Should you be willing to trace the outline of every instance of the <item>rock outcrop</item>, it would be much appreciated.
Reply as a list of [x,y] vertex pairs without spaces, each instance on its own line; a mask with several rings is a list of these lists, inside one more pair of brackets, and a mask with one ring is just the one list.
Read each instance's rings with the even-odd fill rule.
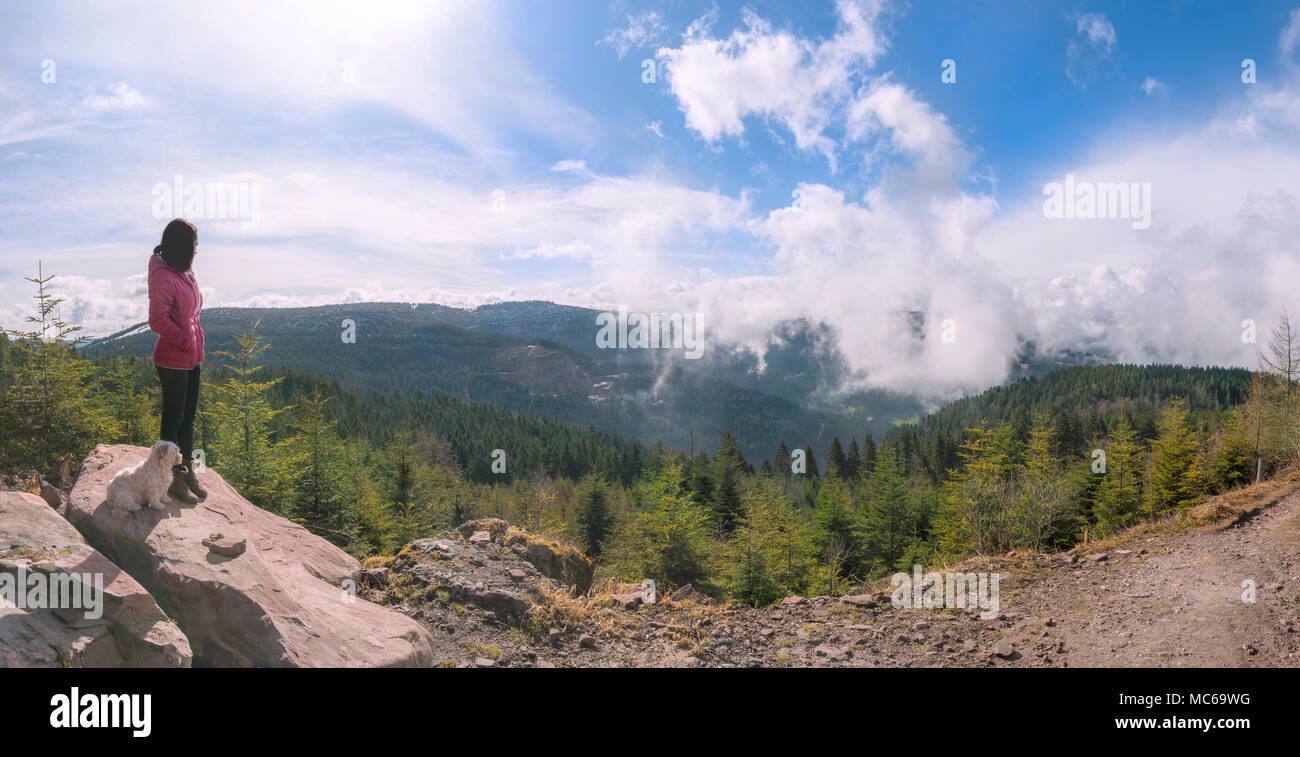
[[458,527],[449,537],[467,539],[482,546],[491,544],[530,564],[543,575],[580,594],[589,591],[594,577],[594,565],[591,560],[574,547],[550,540],[527,531],[510,526],[506,521],[494,517],[466,522]]
[[83,540],[79,533],[42,498],[30,493],[0,491],[0,667],[190,667],[192,656],[189,642],[177,625],[171,622],[143,586]]
[[430,602],[448,607],[465,606],[492,613],[494,617],[508,623],[519,622],[543,593],[560,588],[528,563],[490,543],[444,537],[421,539],[407,545],[392,562],[390,586],[397,598],[418,607]]
[[129,446],[99,446],[86,458],[67,505],[67,516],[91,544],[140,581],[190,636],[196,666],[249,667],[372,667],[429,666],[434,661],[428,632],[410,618],[357,597],[361,566],[354,558],[301,526],[252,505],[210,468],[197,474],[210,496],[193,507],[169,502],[166,509],[117,514],[105,502],[106,487],[116,471],[145,459],[148,449]]
[[[14,475],[0,475],[0,492],[24,492],[39,496],[51,507],[59,509],[66,503],[63,493],[53,481],[41,476],[36,470],[27,470]],[[57,465],[54,471],[58,471]]]

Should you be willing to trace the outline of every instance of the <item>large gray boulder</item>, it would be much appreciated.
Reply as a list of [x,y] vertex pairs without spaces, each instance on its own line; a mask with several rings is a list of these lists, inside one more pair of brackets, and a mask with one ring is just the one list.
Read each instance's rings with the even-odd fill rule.
[[140,446],[99,446],[86,459],[67,505],[67,516],[90,543],[138,579],[190,636],[196,666],[249,667],[373,667],[432,666],[433,656],[429,635],[415,620],[357,597],[361,566],[354,558],[301,526],[252,505],[210,468],[197,474],[209,494],[205,502],[190,506],[169,502],[163,511],[146,508],[130,513],[115,512],[105,501],[106,486],[117,471],[143,460],[149,450]]
[[24,492],[0,492],[0,667],[190,667],[192,657],[190,645],[184,634],[164,613],[143,586],[83,540],[79,533],[42,498]]

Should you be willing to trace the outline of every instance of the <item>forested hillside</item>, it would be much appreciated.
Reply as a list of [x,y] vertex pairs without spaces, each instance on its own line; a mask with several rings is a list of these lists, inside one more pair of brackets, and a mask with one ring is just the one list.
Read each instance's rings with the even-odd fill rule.
[[[762,606],[789,594],[839,593],[868,578],[922,565],[1014,549],[1049,550],[1183,512],[1207,496],[1245,484],[1287,466],[1300,452],[1295,384],[1300,372],[1296,335],[1284,319],[1264,352],[1264,371],[1123,366],[1077,368],[991,390],[915,423],[892,428],[878,444],[872,435],[792,435],[761,456],[747,456],[727,426],[711,428],[721,442],[690,453],[660,445],[649,449],[615,434],[440,394],[372,392],[295,369],[269,368],[264,358],[276,347],[257,334],[234,334],[233,349],[213,352],[206,374],[198,434],[206,461],[253,503],[291,518],[361,556],[386,552],[476,516],[498,516],[537,532],[578,543],[598,561],[600,576],[636,581],[650,576],[667,589],[691,584],[704,593]],[[0,343],[0,470],[45,469],[61,457],[77,460],[97,442],[151,443],[157,431],[157,386],[148,360],[120,352],[89,358],[78,343],[75,326],[57,320],[58,302],[38,280],[38,309],[27,328],[10,329]],[[657,397],[703,425],[693,392]],[[739,396],[730,417],[753,417],[764,410]]]
[[1083,417],[1129,414],[1142,418],[1136,425],[1144,428],[1173,397],[1182,397],[1195,419],[1210,418],[1239,404],[1249,385],[1251,372],[1244,369],[1166,365],[1110,365],[1065,367],[1040,377],[1026,378],[1007,385],[993,387],[978,395],[956,401],[919,421],[920,431],[926,435],[938,432],[958,433],[983,421],[991,423],[1008,422],[1040,412],[1053,416],[1068,412]]

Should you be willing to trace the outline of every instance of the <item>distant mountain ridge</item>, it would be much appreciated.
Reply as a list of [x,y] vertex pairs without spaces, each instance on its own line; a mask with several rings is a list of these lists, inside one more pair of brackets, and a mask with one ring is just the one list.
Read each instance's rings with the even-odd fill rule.
[[[595,347],[595,310],[533,302],[495,304],[468,311],[436,305],[369,303],[281,309],[213,308],[203,313],[210,360],[235,347],[235,335],[255,330],[273,346],[263,354],[264,363],[333,378],[369,392],[444,393],[463,399],[609,430],[647,443],[658,441],[680,450],[714,449],[724,430],[733,430],[750,459],[768,458],[782,439],[792,446],[827,445],[834,436],[862,436],[873,426],[881,434],[893,419],[815,407],[756,388],[762,383],[727,381],[725,371],[696,369],[689,361],[653,362],[634,350],[600,350]],[[91,343],[86,349],[102,354],[124,347],[129,354],[148,355],[156,336],[137,326]],[[350,324],[355,324],[355,344],[343,341]]]
[[[895,424],[922,420],[930,414],[918,399],[877,389],[841,394],[838,389],[850,374],[828,327],[799,320],[778,324],[762,357],[741,350],[713,349],[701,360],[685,360],[661,350],[599,349],[595,337],[599,310],[540,301],[494,303],[470,309],[433,304],[363,303],[294,308],[211,308],[204,313],[210,359],[235,347],[234,335],[255,329],[273,345],[264,355],[265,363],[336,379],[367,392],[443,393],[463,399],[604,429],[650,444],[658,441],[683,451],[714,449],[724,429],[733,431],[748,459],[769,459],[781,440],[792,448],[810,444],[820,450],[838,436],[844,444],[869,432],[879,441]],[[1042,357],[1026,342],[1009,366],[1009,384],[1075,364],[1103,362],[1104,358],[1091,352]],[[156,338],[142,323],[90,343],[90,351],[103,352],[124,345],[130,354],[148,355]],[[344,343],[350,323],[355,329],[355,344]]]

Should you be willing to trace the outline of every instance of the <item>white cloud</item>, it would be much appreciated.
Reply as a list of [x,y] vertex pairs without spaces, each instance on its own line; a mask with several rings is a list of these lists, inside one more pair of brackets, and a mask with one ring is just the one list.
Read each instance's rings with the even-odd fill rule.
[[744,25],[725,38],[711,37],[717,8],[689,28],[680,47],[659,49],[658,55],[664,62],[670,89],[684,114],[687,127],[709,142],[744,135],[746,118],[759,117],[779,124],[792,134],[799,149],[820,151],[834,164],[835,141],[824,132],[841,113],[853,90],[853,78],[874,63],[888,44],[877,27],[882,8],[876,0],[839,0],[836,4],[838,27],[834,36],[819,42],[777,29],[750,9],[744,11]]
[[1292,10],[1288,25],[1284,28],[1279,37],[1279,48],[1281,53],[1284,58],[1290,56],[1300,44],[1300,8]]
[[[497,2],[430,3],[419,0],[393,0],[376,5],[362,5],[346,0],[288,0],[271,4],[250,0],[234,0],[221,6],[141,0],[127,12],[116,4],[51,0],[6,17],[8,54],[40,60],[56,49],[61,84],[75,70],[109,71],[172,106],[197,105],[202,112],[222,111],[308,123],[327,119],[342,109],[362,103],[387,108],[417,121],[485,160],[492,159],[506,129],[523,130],[558,143],[584,145],[595,139],[599,126],[588,113],[564,100],[510,44]],[[101,107],[139,105],[130,89],[92,96],[86,104]],[[46,123],[61,114],[46,114]]]
[[1149,96],[1155,96],[1159,94],[1164,94],[1168,89],[1166,84],[1151,76],[1147,76],[1139,86],[1140,90]]
[[954,176],[964,174],[969,166],[970,156],[944,115],[936,111],[906,87],[893,81],[888,77],[882,77],[863,89],[848,110],[847,138],[851,142],[863,141],[875,136],[882,136],[885,144],[912,162],[912,168],[907,174],[922,179],[915,188],[920,191],[929,192],[951,189]]
[[108,94],[91,94],[84,99],[83,103],[86,108],[93,113],[107,113],[138,110],[150,107],[150,102],[137,90],[120,81],[112,86]]
[[669,29],[657,12],[651,11],[635,16],[627,16],[628,24],[626,28],[619,28],[611,31],[596,44],[606,44],[612,46],[616,51],[620,60],[632,49],[644,47],[659,40]]
[[1117,44],[1117,37],[1114,27],[1104,14],[1082,14],[1073,18],[1076,29],[1075,37],[1068,43],[1066,73],[1071,82],[1080,89],[1086,89],[1089,83],[1097,77],[1102,62],[1110,58]]
[[503,259],[514,260],[522,260],[534,258],[547,259],[567,258],[574,259],[586,259],[593,256],[594,250],[590,245],[580,239],[564,244],[557,244],[548,242],[528,249],[521,249],[511,253],[503,254]]
[[1104,55],[1109,56],[1113,50],[1117,40],[1114,27],[1104,14],[1082,14],[1076,20],[1078,34],[1084,36],[1093,44],[1101,47]]

